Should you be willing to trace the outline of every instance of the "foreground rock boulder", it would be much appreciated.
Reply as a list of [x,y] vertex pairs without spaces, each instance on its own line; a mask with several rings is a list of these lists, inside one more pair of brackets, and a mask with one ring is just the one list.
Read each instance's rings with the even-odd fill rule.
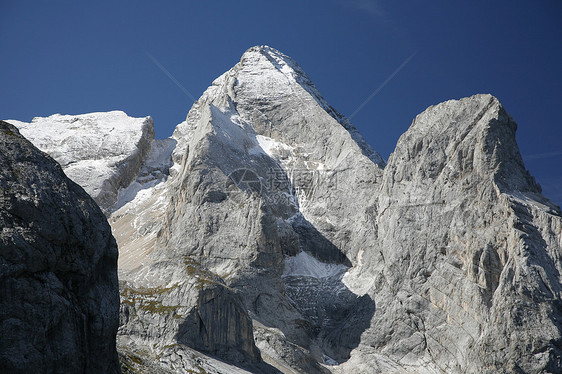
[[0,373],[120,373],[115,343],[118,320],[119,299],[117,273],[117,246],[105,217],[91,197],[79,186],[66,177],[59,164],[36,148],[19,133],[16,127],[0,120],[0,367]]

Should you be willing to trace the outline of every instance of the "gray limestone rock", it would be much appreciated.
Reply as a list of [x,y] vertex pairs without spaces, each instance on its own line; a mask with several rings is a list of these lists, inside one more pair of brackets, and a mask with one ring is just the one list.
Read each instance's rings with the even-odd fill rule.
[[362,335],[360,347],[353,353],[355,357],[342,366],[341,372],[365,372],[365,365],[379,368],[379,372],[429,372],[484,373],[510,372],[540,373],[561,371],[562,346],[560,261],[562,238],[562,219],[560,209],[540,195],[540,188],[525,169],[515,141],[516,124],[496,99],[489,95],[478,95],[468,98],[449,101],[430,108],[416,118],[410,128],[400,139],[385,169],[377,204],[377,249],[365,254],[365,264],[356,279],[349,279],[350,284],[362,279],[370,279],[372,285],[367,292],[374,296],[377,308],[368,330]]
[[117,276],[117,246],[105,217],[90,196],[80,187],[65,176],[59,164],[36,148],[19,133],[16,127],[0,120],[0,362],[0,371],[4,373],[119,373],[119,367],[115,341],[118,324],[119,298]]
[[[212,327],[218,343],[223,340],[230,347],[216,352],[230,361],[245,346],[245,354],[256,352],[254,341],[266,355],[264,359],[278,368],[288,367],[301,372],[327,372],[323,365],[327,351],[344,361],[358,343],[360,334],[368,326],[368,312],[359,319],[342,310],[329,324],[320,322],[331,309],[325,299],[333,288],[342,296],[335,305],[345,305],[350,310],[358,305],[371,304],[358,309],[373,312],[372,299],[352,294],[341,281],[342,272],[325,281],[313,277],[283,277],[285,258],[307,252],[320,268],[336,266],[341,270],[351,265],[359,253],[358,244],[374,233],[372,216],[352,204],[355,198],[374,201],[373,180],[382,176],[383,160],[360,136],[351,124],[326,103],[300,67],[290,58],[271,48],[263,46],[249,49],[235,67],[217,79],[190,110],[185,123],[179,125],[172,137],[178,142],[172,154],[173,165],[166,181],[150,189],[145,197],[134,199],[112,214],[110,220],[121,249],[121,277],[134,287],[167,288],[179,282],[180,294],[190,293],[191,299],[158,295],[157,301],[184,309],[180,323],[158,318],[153,327],[171,331],[182,331],[182,325],[190,326],[190,334],[169,335],[172,342],[209,352],[209,346],[202,348],[202,336],[192,333],[202,326],[192,316],[203,311],[213,314],[212,309],[201,309],[206,293],[196,293],[187,273],[181,276],[176,264],[189,258],[193,267],[235,291],[244,308],[229,309],[231,294],[220,291],[217,303],[233,312]],[[137,312],[120,330],[120,336],[135,337],[143,323]],[[307,299],[298,299],[295,284],[312,288],[317,307],[306,308]],[[345,325],[351,340],[343,349],[336,348],[337,330]],[[241,310],[253,320],[254,332],[248,334]],[[259,360],[259,354],[251,353],[251,357]]]

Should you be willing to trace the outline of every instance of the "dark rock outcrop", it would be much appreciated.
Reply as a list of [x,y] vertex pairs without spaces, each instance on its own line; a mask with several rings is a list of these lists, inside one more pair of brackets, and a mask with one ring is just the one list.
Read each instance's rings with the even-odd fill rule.
[[79,186],[65,176],[59,164],[36,148],[20,134],[13,125],[0,121],[0,368],[1,373],[120,373],[115,341],[118,324],[119,297],[117,275],[117,246],[105,217],[91,197]]
[[248,361],[253,362],[259,362],[260,357],[259,350],[254,346],[253,338],[252,323],[247,314],[241,299],[233,291],[217,283],[214,287],[206,287],[201,289],[197,298],[197,305],[192,311],[191,316],[185,320],[178,330],[177,340],[200,351],[207,352],[213,355],[226,358],[232,362]]

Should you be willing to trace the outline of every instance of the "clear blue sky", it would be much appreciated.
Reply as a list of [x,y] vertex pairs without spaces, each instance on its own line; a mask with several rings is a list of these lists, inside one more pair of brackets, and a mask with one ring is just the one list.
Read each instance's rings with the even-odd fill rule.
[[158,60],[196,99],[214,79],[235,64],[246,49],[256,44],[267,44],[293,57],[306,71],[329,102],[348,117],[412,54],[417,54],[351,119],[371,145],[387,158],[399,137],[409,126],[415,116],[429,106],[445,100],[480,93],[490,93],[498,97],[519,124],[518,141],[527,166],[540,182],[547,196],[562,205],[562,2],[555,0],[517,1],[380,1],[358,0],[283,1],[48,1],[1,0],[0,5],[0,118],[29,121],[35,116],[47,116],[54,113],[75,114],[97,111],[122,110],[133,116],[152,115],[158,138],[166,138],[186,115],[193,101],[161,71],[148,55]]

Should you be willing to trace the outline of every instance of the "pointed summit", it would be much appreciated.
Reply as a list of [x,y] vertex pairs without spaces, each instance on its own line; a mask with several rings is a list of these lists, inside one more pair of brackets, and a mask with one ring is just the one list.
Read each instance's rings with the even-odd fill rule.
[[[194,124],[194,120],[199,118],[199,110],[204,103],[211,104],[219,108],[232,108],[259,133],[266,131],[261,135],[270,136],[275,133],[290,143],[296,141],[306,148],[317,142],[319,133],[330,134],[335,131],[352,140],[355,144],[350,146],[359,148],[360,152],[381,168],[385,165],[383,158],[367,143],[350,121],[331,106],[322,96],[303,69],[290,57],[269,46],[256,46],[247,50],[242,56],[240,61],[234,67],[217,78],[194,105],[187,118],[187,123]],[[175,137],[182,138],[189,130],[180,125]],[[304,137],[300,126],[306,126],[310,131],[310,137]],[[277,113],[275,118],[269,118],[274,108]],[[267,124],[267,128],[261,128],[264,120]]]
[[[172,293],[155,293],[155,302],[179,308],[186,319],[177,328],[154,314],[149,316],[159,322],[153,324],[155,331],[173,331],[187,346],[216,354],[217,345],[206,334],[207,326],[221,338],[220,352],[228,361],[232,355],[260,360],[255,346],[265,347],[288,367],[303,367],[302,371],[312,373],[326,372],[310,352],[312,334],[330,335],[331,331],[346,330],[352,345],[357,343],[368,319],[351,327],[342,317],[350,309],[373,310],[370,298],[356,298],[340,281],[337,274],[356,262],[364,242],[374,242],[371,218],[365,218],[365,208],[374,204],[377,180],[382,176],[384,163],[380,155],[371,149],[351,124],[325,101],[299,65],[287,56],[268,46],[249,48],[235,66],[216,79],[191,108],[184,123],[179,125],[172,136],[178,143],[173,153],[174,171],[167,180],[129,203],[110,218],[120,245],[121,278],[133,288],[167,289],[168,285],[175,284]],[[284,292],[283,270],[286,256],[295,256],[303,250],[315,270],[311,274],[328,274],[333,278],[326,292],[337,290],[339,297],[337,302],[344,310],[325,325],[316,324],[317,316],[302,313],[293,300]],[[223,309],[227,305],[256,305],[255,311],[247,313],[243,308],[228,307],[228,316],[213,321],[214,309],[200,309],[214,295],[213,304]],[[246,321],[256,316],[261,325],[290,329],[274,336],[276,346],[270,346],[268,333]],[[133,317],[122,328],[122,333],[135,340],[144,322],[143,317]],[[350,352],[348,347],[328,354],[331,358],[344,360]],[[320,309],[331,308],[320,295],[310,302]],[[284,347],[293,347],[293,341],[301,345],[293,354],[286,356]],[[185,347],[180,347],[182,357],[189,357]],[[322,341],[322,349],[330,349],[329,343]],[[159,345],[173,344],[172,339]],[[362,235],[353,235],[357,231],[366,232]],[[142,310],[143,304],[132,306]],[[201,284],[201,276],[208,280]]]
[[261,65],[256,61],[264,62],[268,62],[282,73],[289,77],[296,79],[300,78],[310,84],[312,83],[307,75],[302,68],[298,65],[296,61],[274,48],[264,45],[250,47],[242,56],[241,60],[241,64],[248,66],[251,65],[257,66]]

